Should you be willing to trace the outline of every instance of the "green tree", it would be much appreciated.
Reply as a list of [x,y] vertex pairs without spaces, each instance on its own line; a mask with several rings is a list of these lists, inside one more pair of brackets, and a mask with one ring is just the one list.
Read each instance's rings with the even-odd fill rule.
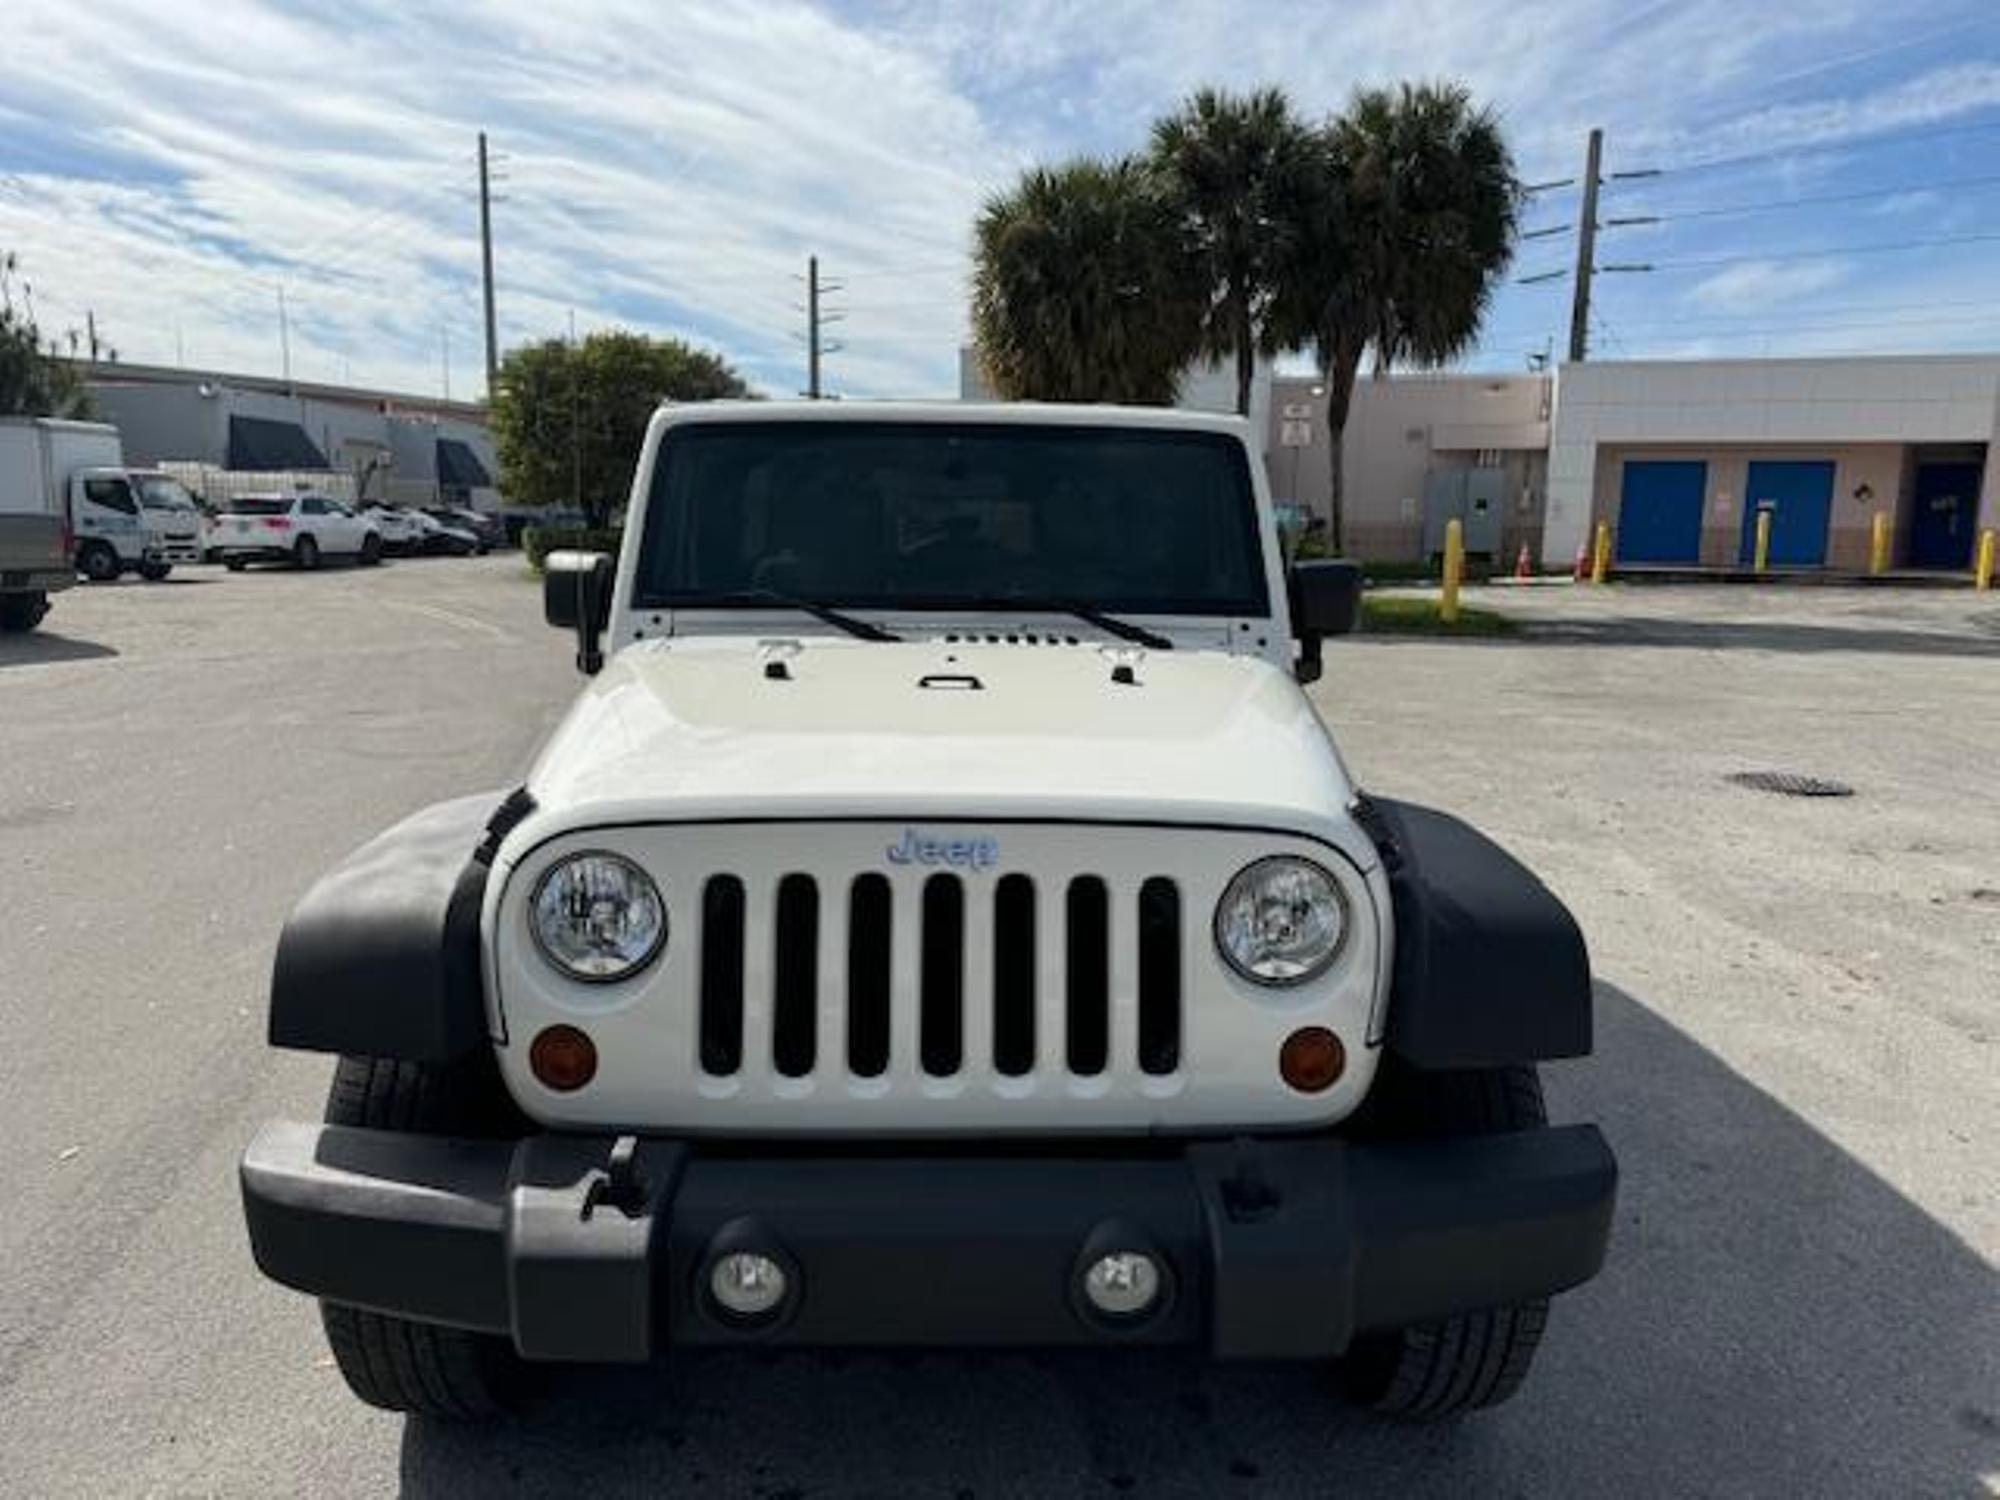
[[1280,89],[1262,89],[1244,96],[1204,88],[1152,128],[1152,159],[1180,215],[1180,229],[1202,269],[1207,295],[1201,331],[1201,351],[1212,359],[1236,361],[1238,414],[1248,414],[1257,354],[1274,354],[1280,346],[1280,327],[1271,318],[1294,254],[1301,195],[1309,186],[1311,136]]
[[510,350],[502,361],[491,417],[504,485],[512,502],[528,506],[580,506],[593,526],[603,526],[628,493],[647,424],[660,403],[751,397],[747,384],[722,357],[671,338],[657,339],[625,331],[592,333],[578,344],[552,339]]
[[1399,364],[1424,368],[1444,365],[1473,347],[1497,282],[1511,260],[1522,194],[1509,149],[1495,116],[1455,82],[1363,90],[1325,129],[1313,152],[1314,169],[1274,321],[1284,342],[1313,347],[1325,387],[1333,488],[1328,541],[1336,552],[1344,546],[1343,436],[1362,359],[1372,350],[1378,376]]
[[1184,367],[1199,345],[1201,311],[1200,284],[1179,240],[1173,208],[1155,176],[1134,159],[1103,163],[1083,158],[1051,169],[1034,168],[1010,191],[988,200],[976,224],[972,318],[977,355],[992,386],[1004,398],[1070,402],[1172,403]]
[[46,416],[79,418],[91,415],[90,397],[72,360],[63,357],[54,339],[45,344],[33,314],[29,287],[22,283],[17,301],[16,287],[17,259],[11,252],[0,256],[0,415]]

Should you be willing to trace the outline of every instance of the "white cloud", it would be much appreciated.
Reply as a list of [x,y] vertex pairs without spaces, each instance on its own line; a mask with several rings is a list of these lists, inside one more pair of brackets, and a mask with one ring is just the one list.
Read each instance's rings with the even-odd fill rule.
[[1849,263],[1830,259],[1801,261],[1756,260],[1733,265],[1697,283],[1687,292],[1687,300],[1705,309],[1724,312],[1753,312],[1809,297],[1842,283],[1852,271]]

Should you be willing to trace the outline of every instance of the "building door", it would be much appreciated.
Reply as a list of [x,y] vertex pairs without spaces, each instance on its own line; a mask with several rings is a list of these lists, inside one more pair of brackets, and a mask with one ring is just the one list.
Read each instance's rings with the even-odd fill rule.
[[1758,511],[1768,508],[1772,514],[1769,561],[1772,566],[1808,567],[1824,565],[1836,464],[1829,460],[1751,462],[1748,472],[1739,560],[1746,565],[1754,563]]
[[1971,565],[1983,465],[1977,462],[1936,462],[1917,465],[1913,494],[1913,513],[1909,532],[1908,565],[1917,568],[1964,569]]
[[1701,528],[1706,481],[1705,461],[1628,461],[1624,464],[1616,554],[1619,563],[1696,564],[1700,561]]

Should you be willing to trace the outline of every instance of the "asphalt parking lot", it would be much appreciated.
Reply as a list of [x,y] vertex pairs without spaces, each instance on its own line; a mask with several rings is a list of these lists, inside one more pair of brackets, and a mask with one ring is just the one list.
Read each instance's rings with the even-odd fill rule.
[[[1335,647],[1317,696],[1358,779],[1377,790],[1453,808],[1516,849],[1574,906],[1601,979],[1598,1055],[1547,1070],[1553,1115],[1602,1122],[1625,1170],[1613,1255],[1600,1280],[1559,1302],[1535,1375],[1513,1405],[1448,1429],[1398,1429],[1343,1411],[1312,1373],[1147,1359],[710,1359],[646,1373],[566,1375],[529,1424],[481,1431],[401,1421],[355,1404],[328,1362],[310,1305],[255,1275],[240,1230],[233,1161],[263,1118],[317,1113],[329,1064],[264,1048],[262,988],[279,923],[317,871],[408,809],[515,778],[575,687],[568,643],[544,629],[518,555],[306,574],[181,569],[170,582],[82,588],[60,598],[43,634],[0,641],[0,1131],[7,1145],[0,1255],[0,1487],[18,1495],[261,1494],[1088,1495],[1964,1495],[2000,1493],[2000,597],[1843,589],[1492,589],[1486,598],[1532,626],[1507,642],[1361,638]],[[1853,797],[1805,800],[1743,789],[1725,777],[1766,768],[1846,781]]]

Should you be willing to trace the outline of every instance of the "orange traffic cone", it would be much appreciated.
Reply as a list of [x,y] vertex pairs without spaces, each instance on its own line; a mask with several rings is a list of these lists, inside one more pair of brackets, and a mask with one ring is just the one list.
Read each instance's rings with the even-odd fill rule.
[[1518,552],[1514,575],[1517,581],[1528,581],[1532,576],[1532,569],[1529,548],[1525,541],[1521,544]]

